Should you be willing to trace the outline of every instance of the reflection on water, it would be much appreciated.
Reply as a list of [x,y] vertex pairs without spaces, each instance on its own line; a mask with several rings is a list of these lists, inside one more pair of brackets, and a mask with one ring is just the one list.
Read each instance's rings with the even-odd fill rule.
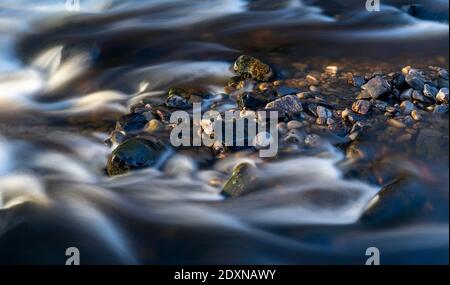
[[[399,155],[389,170],[407,175],[415,182],[408,191],[422,193],[433,210],[424,215],[410,215],[405,219],[372,224],[359,221],[362,212],[381,188],[375,183],[349,177],[342,152],[326,143],[320,154],[293,155],[277,162],[263,163],[256,158],[238,153],[205,167],[201,157],[176,154],[161,169],[148,169],[113,178],[105,177],[104,168],[110,150],[103,142],[116,119],[142,96],[161,97],[171,84],[196,82],[220,93],[230,75],[229,64],[240,53],[254,53],[269,59],[281,68],[297,61],[326,63],[339,59],[355,70],[364,65],[389,65],[394,70],[407,64],[426,66],[438,56],[444,57],[442,65],[448,66],[448,1],[421,1],[425,10],[409,15],[401,7],[410,1],[383,1],[382,11],[376,14],[365,11],[363,1],[245,1],[241,0],[211,1],[81,1],[81,13],[66,12],[64,1],[21,1],[0,2],[0,263],[63,263],[65,249],[73,245],[81,249],[83,263],[349,263],[363,264],[365,249],[371,246],[379,247],[385,263],[448,263],[448,153],[442,161],[412,167],[409,160]],[[211,180],[225,181],[232,166],[243,160],[259,163],[257,192],[239,198],[225,199],[219,194],[221,185],[210,185]],[[432,169],[434,180],[423,177],[423,168]]]

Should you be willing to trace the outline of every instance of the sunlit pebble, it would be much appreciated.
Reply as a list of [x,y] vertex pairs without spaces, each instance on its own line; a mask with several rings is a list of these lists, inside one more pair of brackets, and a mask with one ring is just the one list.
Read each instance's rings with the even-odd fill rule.
[[211,178],[213,179],[209,180],[208,184],[211,186],[215,187],[219,187],[225,182],[221,179],[217,178]]
[[330,75],[336,75],[338,71],[339,70],[337,66],[328,66],[325,68],[325,72]]
[[407,66],[403,68],[402,69],[402,73],[405,75],[407,75],[411,69],[411,66]]
[[277,80],[273,82],[273,84],[274,86],[278,86],[282,84],[282,81],[281,80]]
[[321,90],[319,88],[313,85],[309,87],[309,90],[312,92],[318,92]]
[[313,85],[317,85],[319,84],[319,80],[314,76],[310,74],[309,73],[306,77],[306,81],[307,80],[309,84]]
[[264,91],[268,89],[269,89],[270,86],[269,83],[265,82],[261,83],[260,83],[258,87],[260,91]]

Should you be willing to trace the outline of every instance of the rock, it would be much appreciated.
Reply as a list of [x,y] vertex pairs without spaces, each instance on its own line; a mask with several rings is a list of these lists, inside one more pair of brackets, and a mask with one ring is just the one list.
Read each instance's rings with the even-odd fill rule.
[[258,108],[262,107],[268,103],[269,102],[275,99],[276,97],[272,92],[266,91],[265,93],[245,92],[240,95],[237,100],[238,106],[242,109],[246,108],[247,109],[254,110]]
[[412,111],[415,110],[415,106],[411,101],[405,100],[400,104],[400,108],[403,113],[403,114],[407,114],[407,115],[411,114]]
[[110,176],[122,174],[128,171],[128,170],[139,169],[151,166],[157,161],[159,155],[163,150],[164,148],[160,142],[139,138],[130,138],[119,145],[112,153],[107,164],[107,172]]
[[388,125],[389,125],[395,128],[406,128],[406,125],[402,122],[396,119],[390,119],[388,120],[387,121]]
[[188,101],[188,100],[178,95],[172,95],[167,98],[165,103],[167,107],[175,108],[180,109],[187,109],[191,107],[192,106]]
[[168,93],[168,97],[174,96],[176,95],[181,97],[189,101],[192,96],[203,98],[205,99],[210,97],[208,90],[200,88],[187,86],[189,87],[173,87],[169,89]]
[[369,101],[365,100],[356,100],[352,105],[352,110],[357,113],[362,115],[366,115],[370,110],[371,106],[371,104]]
[[391,87],[388,81],[380,76],[376,76],[368,81],[368,82],[361,87],[363,90],[367,90],[367,91],[371,96],[374,100],[381,96],[390,92],[391,91]]
[[256,177],[255,173],[256,167],[249,163],[241,163],[236,166],[233,170],[231,176],[227,181],[222,189],[221,194],[227,197],[234,197],[249,193],[252,189],[252,185]]
[[306,77],[307,82],[311,85],[318,85],[320,83],[319,79],[315,76],[311,74],[308,74]]
[[406,176],[401,176],[384,186],[369,202],[361,215],[360,222],[374,224],[385,224],[388,222],[396,223],[400,220],[411,218],[416,214],[418,214],[425,204],[426,200],[425,192],[422,190],[426,188],[417,184],[416,179],[411,179]]
[[426,80],[423,74],[419,71],[415,69],[410,69],[408,73],[405,78],[405,79],[409,86],[410,86],[414,89],[418,90],[423,91],[425,82]]
[[265,106],[265,109],[269,109],[278,111],[280,116],[286,115],[291,116],[295,114],[297,114],[303,111],[303,108],[300,100],[297,96],[293,95],[289,95],[282,97],[273,101],[269,103]]
[[165,128],[164,124],[159,121],[155,119],[153,119],[149,121],[144,128],[145,133],[146,132],[153,133],[157,133],[165,130]]
[[446,105],[449,101],[449,89],[447,88],[441,88],[437,94],[436,96],[436,100],[441,103],[446,103]]
[[126,137],[122,132],[114,130],[107,139],[106,138],[104,142],[107,146],[111,147],[121,143],[125,140]]
[[335,76],[338,73],[339,69],[337,66],[327,66],[325,69],[325,73],[329,75]]
[[448,113],[449,109],[449,106],[447,105],[436,105],[433,111],[434,114],[443,114]]
[[238,57],[233,66],[233,70],[241,76],[245,78],[252,78],[261,81],[267,81],[272,78],[274,74],[270,66],[255,58],[250,56],[242,55]]
[[425,84],[423,94],[427,97],[433,101],[436,99],[436,95],[438,94],[439,90],[436,88],[428,84]]
[[357,76],[351,75],[348,79],[348,83],[354,86],[359,88],[365,84],[366,82],[363,76]]
[[443,156],[448,149],[448,134],[442,133],[435,129],[425,128],[420,130],[417,136],[416,145],[416,154],[423,155],[429,158],[439,159]]
[[439,69],[438,73],[441,78],[445,80],[449,80],[449,75],[447,70],[442,68],[440,69]]
[[232,77],[228,80],[227,85],[229,87],[236,88],[236,90],[239,84],[240,86],[240,82],[244,80],[241,76],[234,76]]
[[270,84],[266,82],[263,82],[258,85],[258,89],[263,92],[264,91],[268,90],[270,88]]
[[299,91],[299,89],[286,86],[280,86],[276,88],[276,92],[279,97],[285,96],[288,95],[294,95],[298,93]]
[[404,101],[405,100],[412,100],[412,96],[414,89],[410,88],[404,91],[400,94],[400,100]]
[[372,100],[372,102],[371,103],[373,108],[383,111],[385,111],[388,106],[389,106],[388,103],[385,102],[380,100]]
[[419,102],[428,103],[431,101],[425,97],[422,92],[418,90],[414,90],[412,94],[412,99],[419,101]]
[[279,133],[282,137],[284,135],[288,132],[288,128],[286,124],[287,123],[281,122],[277,124],[277,128]]
[[311,148],[314,148],[320,146],[321,142],[321,139],[319,135],[315,134],[308,134],[305,139],[304,141],[305,145]]
[[116,130],[121,132],[130,133],[135,133],[141,131],[147,123],[147,120],[145,116],[141,114],[137,113],[131,113],[121,117],[116,123]]
[[392,78],[391,82],[393,87],[398,90],[401,91],[402,91],[408,88],[409,87],[405,79],[405,77],[403,74],[399,73],[395,73]]
[[412,110],[411,115],[412,118],[416,121],[421,121],[422,117],[420,113],[416,110]]
[[372,97],[367,90],[362,90],[358,96],[355,98],[358,100],[365,99],[370,100],[368,99],[372,99]]
[[317,106],[316,111],[318,119],[319,118],[323,118],[325,119],[332,118],[332,112],[328,109],[322,106]]

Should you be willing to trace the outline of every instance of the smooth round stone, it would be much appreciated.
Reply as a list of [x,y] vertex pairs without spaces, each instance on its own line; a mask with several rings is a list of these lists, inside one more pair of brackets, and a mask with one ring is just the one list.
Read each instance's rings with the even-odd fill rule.
[[411,114],[412,111],[415,110],[415,105],[411,102],[407,100],[401,103],[400,108],[403,113],[408,115]]
[[352,110],[357,113],[363,115],[365,115],[370,111],[371,105],[370,101],[364,100],[356,100],[352,105]]

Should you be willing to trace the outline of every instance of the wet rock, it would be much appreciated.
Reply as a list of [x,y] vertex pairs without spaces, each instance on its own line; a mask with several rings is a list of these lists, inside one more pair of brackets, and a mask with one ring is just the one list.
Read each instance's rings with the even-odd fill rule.
[[288,130],[297,129],[301,128],[305,126],[305,124],[299,121],[295,120],[292,120],[288,122],[287,125]]
[[325,73],[332,76],[336,76],[339,70],[338,66],[327,66],[325,69]]
[[409,86],[410,86],[414,89],[418,90],[423,91],[426,80],[422,72],[419,71],[415,69],[410,69],[408,73],[405,78],[405,79]]
[[414,89],[410,88],[404,91],[400,94],[400,100],[404,101],[405,100],[412,100],[412,96]]
[[306,77],[307,82],[311,85],[318,85],[320,82],[317,76],[316,76],[312,74],[308,74]]
[[400,108],[403,113],[403,114],[407,114],[407,115],[411,114],[412,111],[415,110],[415,105],[411,102],[407,100],[405,101],[404,101],[400,104]]
[[191,107],[192,106],[188,101],[188,100],[178,95],[172,95],[167,98],[165,103],[167,107],[181,109],[187,109]]
[[319,118],[323,118],[325,119],[332,118],[333,113],[332,112],[332,111],[323,106],[317,106],[316,111],[318,119]]
[[364,77],[362,76],[357,76],[351,75],[348,79],[348,83],[354,86],[359,88],[365,84],[366,82]]
[[307,147],[314,148],[320,146],[320,145],[322,141],[319,135],[315,134],[308,134],[305,139],[304,142]]
[[237,88],[240,83],[240,82],[244,80],[241,76],[234,76],[232,77],[228,80],[227,85],[229,87],[236,88],[237,90]]
[[267,81],[272,78],[274,74],[270,66],[264,63],[260,60],[250,56],[242,55],[238,57],[233,66],[233,70],[241,76],[245,78],[252,78],[261,81]]
[[420,210],[424,207],[426,201],[426,197],[423,189],[427,189],[417,184],[414,180],[405,176],[401,176],[385,186],[370,200],[363,213],[360,219],[360,222],[373,224],[380,223],[385,224],[390,221],[394,223],[404,219],[412,218],[415,214],[419,214]]
[[392,81],[392,86],[396,89],[400,91],[403,91],[409,87],[407,83],[404,75],[400,73],[395,73],[392,78],[391,83]]
[[148,123],[147,119],[144,115],[136,113],[131,113],[121,117],[116,123],[116,130],[119,131],[127,133],[133,133],[138,132],[144,128],[144,126]]
[[376,76],[368,81],[368,82],[361,87],[363,90],[367,90],[367,91],[371,96],[373,99],[377,99],[377,98],[390,92],[391,91],[391,87],[388,81],[380,76]]
[[298,93],[299,91],[299,89],[286,86],[280,86],[276,88],[277,95],[280,97],[288,95],[294,95]]
[[227,197],[234,197],[246,194],[252,191],[251,185],[256,178],[255,171],[256,171],[256,167],[249,163],[241,163],[236,166],[233,170],[231,176],[227,181],[222,189],[221,194]]
[[449,106],[447,105],[436,105],[433,111],[434,114],[443,114],[448,113],[449,109]]
[[436,99],[438,102],[447,104],[449,101],[449,89],[447,88],[441,88],[437,94],[436,97]]
[[443,156],[448,149],[448,133],[446,134],[442,133],[435,129],[427,128],[420,130],[417,136],[416,145],[416,154],[423,155],[429,158],[439,159]]
[[439,90],[436,88],[428,84],[425,84],[423,94],[427,97],[433,101],[435,100],[437,93],[438,95]]
[[159,121],[155,119],[153,119],[149,121],[144,128],[144,131],[147,132],[152,133],[156,133],[161,132],[165,130],[165,128],[164,124]]
[[282,97],[273,101],[269,103],[265,106],[265,109],[269,109],[278,111],[280,116],[287,115],[287,116],[291,116],[299,113],[303,111],[303,108],[300,99],[296,96],[292,95],[289,95]]
[[352,105],[352,110],[357,113],[362,115],[366,115],[370,110],[371,106],[371,104],[369,101],[365,100],[356,100]]
[[449,75],[447,70],[442,68],[440,69],[439,69],[438,73],[440,77],[441,78],[445,80],[449,80]]
[[421,121],[422,117],[420,113],[416,110],[412,110],[411,113],[411,117],[416,121]]
[[387,123],[390,127],[391,126],[395,128],[406,128],[407,126],[402,122],[396,119],[389,119],[388,121],[387,119]]
[[122,132],[114,130],[107,139],[106,138],[104,142],[107,146],[111,147],[118,144],[122,143],[125,139],[126,137]]
[[385,102],[380,100],[372,100],[371,103],[373,108],[383,111],[385,111],[388,106],[389,106],[388,103]]
[[266,93],[245,92],[240,95],[237,100],[238,106],[242,109],[247,109],[254,110],[258,108],[262,107],[268,103],[276,98],[275,94],[269,91],[264,92]]
[[412,99],[416,100],[420,102],[426,103],[430,103],[430,100],[425,97],[422,92],[418,90],[414,90],[412,94]]
[[107,164],[107,172],[110,176],[122,174],[130,170],[139,169],[151,166],[157,161],[159,155],[163,150],[164,148],[160,142],[139,138],[130,138],[119,145],[112,153]]

